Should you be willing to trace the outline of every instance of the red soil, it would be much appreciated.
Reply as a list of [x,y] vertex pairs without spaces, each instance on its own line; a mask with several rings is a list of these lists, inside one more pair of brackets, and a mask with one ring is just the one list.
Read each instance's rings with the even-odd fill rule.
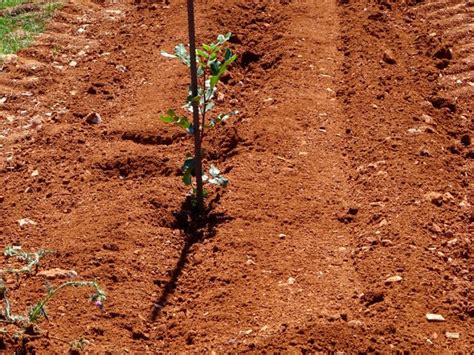
[[[185,1],[162,4],[93,4],[86,1],[70,4],[57,13],[47,32],[35,44],[4,65],[0,75],[1,156],[0,227],[2,245],[22,245],[25,250],[52,249],[57,252],[43,260],[42,268],[74,269],[82,279],[97,279],[109,295],[103,313],[86,302],[87,290],[67,291],[48,306],[50,320],[40,323],[43,336],[27,341],[26,350],[66,352],[69,342],[83,337],[90,342],[86,349],[93,352],[111,351],[334,351],[361,352],[374,351],[469,352],[473,343],[472,254],[472,130],[473,76],[472,3],[464,1],[375,1],[351,0],[301,1],[213,0],[200,3],[196,14],[200,41],[212,40],[216,33],[233,31],[232,47],[241,56],[223,88],[225,107],[238,109],[242,114],[210,135],[209,162],[216,162],[231,182],[218,201],[205,226],[192,228],[181,205],[186,193],[177,171],[192,142],[177,129],[159,121],[158,114],[183,102],[188,82],[186,69],[158,54],[187,39]],[[42,293],[42,277],[21,278],[20,288],[12,290],[13,307],[21,311]],[[90,112],[98,112],[104,121],[92,126],[82,119]],[[447,321],[433,324],[425,319],[426,313],[440,313]],[[21,345],[6,334],[3,339],[7,352]],[[30,218],[38,224],[19,227],[20,218]],[[387,278],[399,275],[402,281],[387,283]],[[459,339],[447,338],[446,332],[459,333]]]

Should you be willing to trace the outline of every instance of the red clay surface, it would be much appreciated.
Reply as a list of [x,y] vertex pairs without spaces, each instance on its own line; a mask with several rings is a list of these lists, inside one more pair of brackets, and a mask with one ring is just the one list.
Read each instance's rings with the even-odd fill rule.
[[[66,292],[48,306],[50,320],[40,323],[43,336],[27,341],[26,350],[66,352],[71,341],[85,338],[90,352],[319,351],[367,352],[412,351],[431,353],[472,352],[474,308],[472,290],[472,210],[474,59],[473,27],[474,3],[464,0],[388,0],[260,1],[252,0],[206,1],[197,5],[199,41],[212,40],[217,33],[233,31],[232,48],[241,56],[222,88],[226,108],[237,108],[242,114],[210,135],[209,162],[217,163],[231,182],[217,203],[207,226],[193,231],[180,208],[187,190],[180,181],[179,167],[192,142],[177,129],[158,121],[159,114],[170,107],[178,107],[185,97],[188,81],[186,69],[158,54],[187,39],[185,0],[168,4],[106,4],[73,1],[60,11],[36,44],[3,65],[0,75],[1,158],[0,227],[2,245],[21,245],[25,250],[52,249],[57,252],[45,259],[42,268],[74,269],[82,279],[97,279],[110,297],[103,312],[88,304],[86,290]],[[22,278],[19,289],[12,290],[13,308],[22,310],[42,293],[42,277]],[[89,112],[98,112],[104,120],[96,126],[83,121]],[[8,335],[2,337],[8,353],[21,346]],[[426,313],[442,314],[445,322],[428,323]],[[38,224],[19,227],[17,220],[28,217]],[[401,276],[401,281],[386,283],[391,276]],[[459,339],[447,338],[446,333],[459,333]]]

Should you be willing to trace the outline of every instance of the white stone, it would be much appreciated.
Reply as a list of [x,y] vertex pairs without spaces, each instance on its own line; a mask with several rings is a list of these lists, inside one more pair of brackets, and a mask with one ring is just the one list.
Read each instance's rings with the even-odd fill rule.
[[21,219],[17,221],[20,227],[22,227],[26,225],[36,225],[37,223],[31,219],[27,218],[22,218],[24,219]]
[[460,333],[454,332],[446,332],[445,335],[447,338],[452,339],[459,339],[460,337]]
[[439,314],[428,313],[426,314],[426,318],[428,321],[437,322],[441,322],[445,321],[445,318],[443,316]]
[[402,281],[403,278],[401,276],[397,275],[389,277],[385,281],[385,283],[393,283]]

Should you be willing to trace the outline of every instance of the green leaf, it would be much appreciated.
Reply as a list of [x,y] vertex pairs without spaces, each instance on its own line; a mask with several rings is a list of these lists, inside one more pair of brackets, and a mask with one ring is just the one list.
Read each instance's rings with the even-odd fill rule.
[[208,127],[211,128],[215,126],[215,125],[219,123],[224,122],[229,118],[238,114],[238,111],[233,111],[228,113],[222,114],[224,113],[219,114],[215,119],[211,119],[209,124]]
[[209,63],[212,75],[217,75],[219,72],[221,68],[221,63],[217,61],[211,61],[213,62]]
[[191,185],[192,183],[192,179],[191,172],[188,172],[184,174],[182,178],[183,183],[187,186]]
[[220,34],[217,36],[217,40],[219,44],[221,44],[225,42],[226,40],[224,35]]
[[188,186],[192,184],[192,175],[194,168],[195,163],[194,162],[194,158],[192,157],[188,157],[185,161],[182,167],[183,175],[182,180],[184,184]]
[[209,169],[209,172],[211,176],[216,177],[220,175],[220,171],[217,167],[212,164],[211,165]]
[[230,49],[228,48],[226,48],[225,51],[224,57],[225,61],[227,61],[232,57],[232,53]]
[[170,123],[174,123],[176,119],[176,114],[174,110],[170,109],[171,110],[168,110],[166,115],[161,115],[160,118],[163,122]]
[[188,66],[190,65],[190,56],[184,44],[178,44],[175,48],[175,54],[182,62]]
[[196,54],[201,57],[206,58],[206,59],[209,58],[209,54],[204,51],[200,49],[196,49]]
[[215,106],[216,105],[212,102],[208,102],[210,103],[207,103],[205,108],[205,112],[208,112],[212,110]]
[[206,51],[208,52],[208,53],[213,51],[213,49],[210,45],[206,44],[202,44],[202,48]]
[[223,186],[221,187],[226,187],[228,184],[228,179],[222,176],[218,176],[220,177],[213,178],[209,180],[209,183],[216,185]]
[[189,121],[185,116],[177,116],[175,112],[176,111],[169,109],[166,115],[161,115],[160,118],[163,122],[176,124],[178,126],[186,130],[187,132],[192,134],[193,132],[192,124]]
[[176,56],[165,51],[161,51],[161,55],[168,58],[176,58]]
[[227,58],[224,64],[226,67],[233,63],[237,58],[237,55],[235,55],[231,56],[228,60]]
[[215,87],[220,78],[218,75],[215,75],[211,77],[210,82],[210,87],[213,88]]

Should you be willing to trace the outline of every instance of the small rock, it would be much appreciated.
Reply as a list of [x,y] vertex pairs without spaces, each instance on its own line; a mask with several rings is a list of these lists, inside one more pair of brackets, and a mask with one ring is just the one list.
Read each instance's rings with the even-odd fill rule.
[[48,279],[58,279],[73,278],[77,276],[77,272],[73,270],[66,270],[58,268],[54,268],[54,269],[47,270],[39,272],[38,275],[44,277]]
[[382,245],[385,246],[389,246],[393,245],[393,242],[391,240],[387,239],[382,239],[381,242]]
[[248,329],[250,330],[240,331],[241,336],[242,335],[250,335],[253,331],[252,329]]
[[445,321],[445,318],[443,316],[439,314],[428,313],[426,314],[426,318],[428,321],[437,322],[441,322]]
[[327,320],[332,322],[341,319],[341,315],[338,313],[326,313],[324,314]]
[[348,211],[348,212],[350,215],[354,215],[354,216],[358,214],[359,210],[357,207],[350,207]]
[[435,125],[435,121],[434,121],[433,117],[430,116],[426,114],[423,114],[421,117],[422,121],[423,121],[427,124]]
[[403,278],[401,276],[397,275],[389,277],[385,281],[385,283],[393,283],[402,281]]
[[21,219],[17,221],[20,227],[22,227],[26,225],[34,225],[38,224],[34,221],[28,218],[25,218]]
[[430,151],[424,148],[420,150],[419,155],[425,157],[431,157],[431,155]]
[[406,131],[410,134],[417,134],[422,133],[422,129],[421,129],[418,127],[412,127],[414,128],[410,128]]
[[450,247],[455,246],[453,245],[457,244],[458,240],[459,239],[456,238],[452,239],[447,242],[447,246]]
[[296,279],[292,277],[289,277],[287,281],[287,282],[289,285],[293,285],[296,281]]
[[392,51],[390,50],[385,50],[383,54],[383,61],[388,64],[392,64],[391,65],[398,63],[397,62]]
[[150,338],[150,334],[146,332],[139,330],[134,330],[132,333],[132,338],[135,340],[149,340]]
[[32,178],[33,177],[39,176],[39,172],[36,168],[36,170],[32,170],[34,171],[31,173]]
[[360,298],[361,302],[367,306],[367,307],[377,303],[383,302],[385,298],[384,294],[382,292],[376,291],[367,291],[367,292],[361,295]]
[[43,123],[41,118],[40,117],[36,117],[32,119],[30,123],[32,128],[35,129],[37,129],[41,127],[42,123]]
[[92,112],[87,115],[86,115],[84,119],[85,121],[86,122],[90,124],[99,124],[102,122],[102,118],[101,117],[98,113],[94,112]]
[[471,207],[470,203],[468,202],[467,198],[464,198],[463,201],[462,200],[459,204],[459,206],[463,208],[467,208]]
[[279,239],[285,239],[287,236],[284,234],[279,234]]
[[77,62],[73,60],[74,61],[70,61],[69,64],[69,66],[74,67],[76,67],[78,63]]
[[119,71],[123,73],[127,72],[127,68],[123,65],[119,64],[114,67]]
[[454,332],[446,332],[445,335],[447,338],[452,339],[459,339],[460,337],[460,333]]
[[434,233],[441,234],[443,230],[442,229],[438,224],[434,223],[432,223],[431,229]]
[[223,93],[219,92],[217,95],[217,102],[221,102],[220,103],[224,102],[225,95]]
[[349,327],[355,328],[359,328],[364,326],[364,323],[362,321],[358,320],[352,320],[347,323]]
[[443,204],[443,196],[441,193],[435,192],[427,192],[429,193],[425,194],[425,199],[429,201],[439,207]]
[[471,137],[470,136],[466,134],[461,137],[461,144],[467,147],[469,147],[472,143]]
[[451,193],[447,192],[443,194],[443,200],[444,202],[448,202],[452,203],[455,202],[455,198],[454,197]]

